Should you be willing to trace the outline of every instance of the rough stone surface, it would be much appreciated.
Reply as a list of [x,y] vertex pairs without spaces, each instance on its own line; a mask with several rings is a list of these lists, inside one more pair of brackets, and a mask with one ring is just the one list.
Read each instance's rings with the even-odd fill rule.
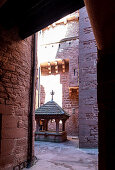
[[21,163],[27,160],[28,135],[28,118],[30,102],[31,75],[32,61],[32,37],[30,37],[24,40],[20,40],[17,33],[17,29],[14,29],[10,31],[5,31],[1,26],[0,28],[0,114],[2,114],[1,140],[1,144],[0,149],[1,147],[0,160],[0,168],[5,170],[5,168],[8,169],[12,169],[13,166],[16,166]]
[[[69,74],[67,73],[63,73],[65,74],[61,74],[61,83],[63,84],[62,89],[63,94],[62,99],[62,104],[63,108],[66,112],[70,114],[70,116],[68,120],[67,119],[65,126],[66,124],[66,130],[68,135],[77,136],[78,134],[78,93],[76,91],[71,93],[73,94],[70,97],[68,86],[69,88]],[[75,109],[75,113],[73,115],[73,108]]]
[[79,133],[80,147],[97,147],[98,145],[98,116],[97,97],[97,76],[96,72],[97,72],[96,66],[97,60],[97,51],[96,42],[93,33],[88,16],[87,12],[85,7],[79,10],[79,58]]
[[[78,139],[73,139],[70,137],[69,137],[67,142],[61,143],[56,143],[58,144],[47,142],[35,142],[35,152],[38,159],[38,160],[34,166],[29,169],[32,170],[40,170],[38,169],[45,170],[52,170],[50,169],[57,170],[68,170],[66,169],[73,170],[98,170],[98,150],[96,149],[86,149],[82,150],[78,148]],[[24,170],[26,170],[25,168]]]

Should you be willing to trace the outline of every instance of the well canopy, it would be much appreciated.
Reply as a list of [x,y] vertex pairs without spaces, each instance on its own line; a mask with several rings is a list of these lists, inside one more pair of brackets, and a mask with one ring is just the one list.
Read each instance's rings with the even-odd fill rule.
[[59,118],[60,119],[68,119],[70,117],[68,113],[65,113],[67,112],[63,110],[55,101],[52,100],[48,102],[43,105],[35,110],[35,116],[40,118],[51,119]]

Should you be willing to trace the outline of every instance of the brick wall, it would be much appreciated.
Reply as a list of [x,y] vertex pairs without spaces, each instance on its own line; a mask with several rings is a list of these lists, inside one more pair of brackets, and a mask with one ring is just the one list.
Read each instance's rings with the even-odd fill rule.
[[97,72],[96,68],[97,58],[97,51],[96,42],[93,33],[88,16],[87,12],[85,7],[79,10],[79,135],[80,147],[97,147],[98,139],[98,124],[97,126],[98,121],[98,117],[97,98]]
[[24,40],[20,40],[17,34],[17,29],[14,29],[10,31],[5,31],[1,26],[0,29],[0,114],[2,114],[2,130],[1,139],[2,137],[1,144],[0,165],[1,169],[12,169],[12,167],[21,164],[21,166],[23,166],[23,162],[27,161],[28,134],[28,115],[30,107],[30,94],[31,76],[31,72],[32,64],[31,66],[32,58],[32,37],[30,37]]

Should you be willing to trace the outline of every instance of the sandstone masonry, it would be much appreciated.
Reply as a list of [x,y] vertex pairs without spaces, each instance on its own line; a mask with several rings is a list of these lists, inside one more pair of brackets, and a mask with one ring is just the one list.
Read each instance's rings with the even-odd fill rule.
[[80,147],[97,147],[98,145],[98,116],[97,97],[97,71],[96,67],[97,59],[97,51],[96,42],[93,33],[88,16],[87,12],[85,7],[79,10],[79,135]]
[[0,130],[2,131],[1,135],[0,158],[0,169],[3,170],[10,168],[8,169],[14,169],[12,168],[18,165],[22,167],[26,165],[28,149],[28,116],[30,108],[31,77],[32,59],[32,36],[24,40],[20,40],[17,34],[18,30],[14,29],[10,31],[5,31],[1,26],[0,28],[0,83],[0,114],[2,117],[2,125]]

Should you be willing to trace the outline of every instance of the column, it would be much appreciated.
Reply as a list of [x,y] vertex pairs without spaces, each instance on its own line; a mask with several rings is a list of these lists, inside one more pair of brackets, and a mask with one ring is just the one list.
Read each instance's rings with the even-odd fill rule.
[[59,133],[59,119],[56,119],[56,133]]
[[36,119],[36,132],[39,132],[39,119]]
[[65,131],[65,120],[62,120],[62,131]]
[[48,131],[48,121],[50,120],[46,120],[46,131]]
[[[80,114],[78,116],[79,126],[78,130],[79,134],[79,147],[82,148],[94,148],[98,147],[98,134],[97,136],[98,130],[98,116],[97,97],[97,84],[96,78],[97,80],[96,69],[96,68],[97,48],[95,44],[95,39],[93,34],[93,30],[91,28],[90,22],[88,18],[88,15],[85,8],[83,8],[79,10],[79,29],[80,27],[79,34],[79,112]],[[90,27],[90,36],[88,32],[86,33],[85,34],[84,29],[89,29]],[[88,57],[88,62],[85,61],[87,61],[86,56]],[[84,71],[82,70],[86,70],[84,75]],[[91,41],[92,43],[90,44],[89,42]],[[87,42],[87,45],[84,43]],[[93,118],[92,120],[92,116],[93,114]],[[87,18],[87,20],[84,19]]]
[[45,121],[45,125],[44,130],[47,131],[48,131],[48,120],[46,119]]

